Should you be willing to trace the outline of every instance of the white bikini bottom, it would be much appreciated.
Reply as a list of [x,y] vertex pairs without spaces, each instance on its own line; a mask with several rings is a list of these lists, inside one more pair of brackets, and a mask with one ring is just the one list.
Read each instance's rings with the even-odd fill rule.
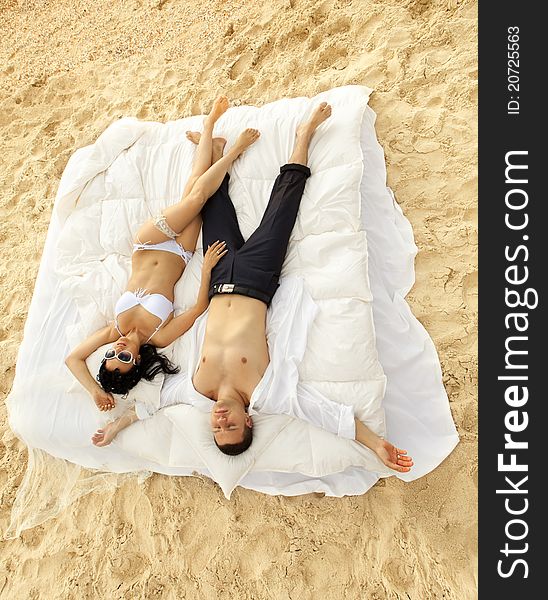
[[163,242],[155,244],[151,244],[150,242],[140,243],[133,243],[133,252],[141,250],[157,250],[169,252],[176,254],[182,258],[187,265],[194,253],[186,250],[182,246],[174,240],[168,240]]

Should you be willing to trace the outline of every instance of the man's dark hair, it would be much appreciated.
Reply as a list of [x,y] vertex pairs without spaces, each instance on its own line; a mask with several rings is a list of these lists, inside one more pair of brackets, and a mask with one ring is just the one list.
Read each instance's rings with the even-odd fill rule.
[[245,424],[244,425],[244,433],[242,441],[234,444],[227,444],[219,445],[214,437],[214,440],[216,445],[220,451],[227,455],[234,456],[238,455],[242,453],[248,449],[252,442],[253,436],[252,432],[252,428]]
[[105,391],[118,394],[127,394],[143,378],[148,381],[152,381],[157,374],[161,372],[168,374],[175,374],[179,372],[179,368],[171,363],[166,356],[157,352],[156,347],[150,344],[145,344],[140,347],[139,353],[141,357],[140,362],[126,373],[121,373],[119,369],[112,371],[107,370],[105,366],[105,361],[102,362],[97,377],[98,382]]

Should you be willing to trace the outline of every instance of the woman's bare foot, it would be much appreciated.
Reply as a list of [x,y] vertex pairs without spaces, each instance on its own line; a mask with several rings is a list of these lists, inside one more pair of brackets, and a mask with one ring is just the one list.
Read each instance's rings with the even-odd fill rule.
[[118,419],[109,423],[102,428],[98,429],[96,433],[92,437],[92,443],[97,446],[101,447],[106,446],[111,443],[111,442],[119,432],[118,423]]
[[204,124],[208,124],[212,126],[229,107],[229,102],[227,96],[221,95],[214,101],[213,106],[209,114],[204,120]]
[[257,129],[251,128],[247,128],[239,135],[235,143],[230,150],[229,153],[234,155],[235,159],[239,156],[251,145],[260,137],[260,133]]
[[318,107],[314,110],[308,121],[305,122],[299,125],[297,129],[297,137],[303,137],[310,138],[319,125],[329,118],[331,116],[332,110],[331,106],[326,102],[321,102]]
[[[212,139],[212,164],[221,158],[223,155],[224,148],[226,144],[226,139],[221,137],[216,137]],[[186,134],[187,139],[188,139],[195,144],[198,144],[201,138],[201,133],[199,132],[187,131]]]

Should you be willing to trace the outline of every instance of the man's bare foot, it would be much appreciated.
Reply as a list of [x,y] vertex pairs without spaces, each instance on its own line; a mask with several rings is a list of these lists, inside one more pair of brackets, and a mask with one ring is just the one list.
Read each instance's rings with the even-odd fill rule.
[[387,441],[380,437],[378,444],[373,449],[374,451],[383,463],[390,468],[400,472],[408,472],[414,464],[411,457],[407,456],[407,451],[402,449],[397,448]]
[[[226,139],[221,137],[216,137],[212,139],[212,164],[221,158],[223,155],[224,148],[226,144]],[[187,131],[186,134],[187,139],[188,139],[195,144],[198,144],[201,138],[201,133],[199,132]]]
[[204,124],[208,124],[213,126],[220,117],[229,107],[229,102],[227,96],[221,95],[214,101],[213,106],[209,114],[204,120]]
[[239,135],[235,143],[232,147],[229,152],[234,154],[235,158],[239,156],[251,145],[260,137],[260,133],[257,129],[251,128],[247,128]]
[[119,432],[117,420],[116,420],[109,423],[102,428],[98,429],[96,433],[91,438],[94,445],[102,447],[110,444],[117,434]]
[[308,120],[297,127],[297,137],[306,137],[310,138],[319,125],[329,118],[331,116],[332,110],[331,106],[326,102],[321,102],[318,107],[316,107]]

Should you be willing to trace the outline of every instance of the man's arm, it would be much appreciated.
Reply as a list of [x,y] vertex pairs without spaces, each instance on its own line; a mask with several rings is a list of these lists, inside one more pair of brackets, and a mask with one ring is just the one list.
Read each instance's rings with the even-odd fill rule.
[[284,390],[280,393],[270,394],[265,399],[255,402],[253,408],[259,412],[271,414],[284,414],[298,418],[341,437],[354,440],[356,434],[354,412],[353,407],[334,402],[310,386],[299,382],[296,387],[296,393],[288,393]]
[[396,447],[383,438],[377,435],[358,419],[355,419],[356,433],[355,440],[372,450],[381,460],[385,465],[394,470],[401,472],[409,472],[413,464],[412,458],[407,456],[407,451]]
[[265,412],[286,414],[306,421],[318,427],[344,438],[355,440],[373,451],[387,467],[402,472],[408,472],[413,464],[412,459],[406,456],[407,452],[394,446],[376,434],[354,416],[354,411],[353,407],[334,402],[309,385],[298,383],[297,388],[297,394],[286,401],[276,402],[276,406],[272,406],[271,400],[261,407],[261,411]]

